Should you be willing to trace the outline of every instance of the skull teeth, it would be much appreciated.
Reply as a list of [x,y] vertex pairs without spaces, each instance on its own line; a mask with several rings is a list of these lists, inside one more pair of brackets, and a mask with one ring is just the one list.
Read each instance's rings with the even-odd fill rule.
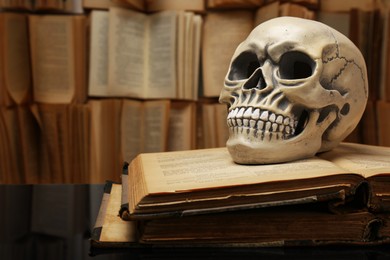
[[293,119],[293,118],[274,113],[267,110],[257,108],[249,107],[237,107],[229,112],[227,119],[228,126],[234,128],[238,127],[243,128],[247,128],[256,130],[256,132],[266,132],[273,133],[278,135],[283,136],[283,138],[294,135],[295,129],[299,121]]

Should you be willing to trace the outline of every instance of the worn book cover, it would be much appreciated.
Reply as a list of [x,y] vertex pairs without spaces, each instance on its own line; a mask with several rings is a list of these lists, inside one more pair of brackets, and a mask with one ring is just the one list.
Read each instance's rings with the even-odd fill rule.
[[286,163],[262,165],[238,165],[233,162],[226,148],[219,148],[173,152],[141,154],[129,164],[128,181],[128,197],[129,207],[127,216],[131,219],[142,219],[180,215],[192,215],[208,213],[283,205],[300,204],[327,201],[331,205],[330,209],[337,211],[339,207],[351,203],[360,207],[368,207],[375,211],[389,211],[389,196],[388,189],[390,166],[390,148],[347,143],[343,143],[335,149],[312,158]]

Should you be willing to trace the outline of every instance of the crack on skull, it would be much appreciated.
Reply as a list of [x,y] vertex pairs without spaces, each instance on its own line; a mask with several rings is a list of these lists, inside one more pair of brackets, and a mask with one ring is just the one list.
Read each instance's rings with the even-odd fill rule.
[[[355,61],[356,60],[349,60],[346,58],[340,55],[340,49],[338,41],[334,34],[329,30],[328,30],[332,36],[334,40],[334,45],[336,50],[334,54],[335,55],[330,55],[331,51],[328,47],[328,51],[325,53],[323,53],[322,62],[325,65],[332,61],[333,61],[337,59],[341,59],[345,61],[345,62],[344,66],[340,70],[330,82],[332,84],[337,78],[341,76],[342,73],[346,68],[349,64],[351,64],[355,65],[358,69],[360,73],[360,76],[363,82],[367,82],[366,81],[363,70]],[[364,90],[366,97],[368,97],[368,93],[366,88],[364,86]]]
[[343,57],[339,58],[345,61],[344,65],[334,76],[330,81],[330,84],[333,85],[333,84],[342,74],[348,66],[350,64],[354,62],[352,62],[347,60],[347,59]]
[[263,140],[275,138],[278,140],[285,140],[298,135],[303,132],[308,121],[309,113],[305,110],[297,109],[301,111],[298,117],[295,113],[289,116],[275,113],[267,109],[251,107],[237,107],[229,111],[227,118],[227,124],[233,133],[243,133],[245,129],[248,136],[252,131],[254,137],[259,138]]

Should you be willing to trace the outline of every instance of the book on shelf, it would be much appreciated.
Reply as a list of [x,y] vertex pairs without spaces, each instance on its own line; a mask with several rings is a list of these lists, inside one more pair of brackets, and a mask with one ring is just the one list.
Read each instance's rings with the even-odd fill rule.
[[168,138],[167,151],[171,151],[190,150],[196,148],[196,103],[194,102],[173,100],[171,102],[169,114]]
[[20,141],[21,153],[21,158],[16,158],[23,169],[24,183],[29,184],[36,184],[40,182],[40,164],[39,155],[41,148],[41,134],[39,125],[33,113],[32,109],[28,106],[17,106],[18,122],[19,130],[18,132]]
[[91,113],[90,156],[91,178],[91,183],[103,183],[107,180],[119,181],[119,171],[122,160],[130,160],[136,157],[139,153],[162,152],[169,150],[187,150],[195,148],[195,102],[182,101],[176,100],[143,100],[111,98],[109,99],[90,99],[88,103]]
[[20,129],[20,134],[23,150],[23,160],[19,159],[24,167],[26,183],[87,183],[89,180],[89,166],[88,162],[89,158],[89,114],[88,107],[84,104],[35,104],[28,108],[20,109],[19,114],[21,126]]
[[138,11],[145,12],[145,7],[144,0],[83,0],[83,8],[88,10],[92,12],[92,11],[101,10],[105,11],[109,9],[111,7],[121,7],[130,9]]
[[[86,17],[83,15],[29,15],[30,46],[32,63],[33,87],[34,101],[45,103],[84,103],[87,97],[86,74],[86,49],[87,45],[86,30]],[[46,35],[50,35],[49,39]]]
[[390,102],[388,101],[378,100],[376,103],[377,124],[378,138],[378,145],[385,146],[390,146],[390,115],[388,111],[390,111]]
[[120,171],[121,159],[117,156],[121,154],[120,141],[121,118],[122,101],[119,99],[110,99],[89,99],[87,104],[90,110],[90,132],[89,136],[90,152],[90,159],[89,164],[91,174],[88,183],[96,184],[97,183],[103,183],[107,180],[119,181],[119,175],[116,173]]
[[203,0],[145,0],[145,8],[147,12],[155,12],[167,10],[188,11],[200,13],[202,13],[206,11],[205,6],[205,1]]
[[196,99],[198,91],[198,80],[200,43],[202,19],[200,15],[196,15],[190,12],[167,11],[150,14],[145,14],[128,9],[117,7],[113,7],[106,11],[93,11],[91,18],[91,39],[90,64],[96,64],[90,67],[89,95],[99,97],[104,96],[146,98],[165,98]]
[[125,100],[123,100],[121,116],[121,142],[122,158],[133,158],[141,152],[162,152],[167,150],[168,140],[168,130],[170,111],[170,100],[153,100],[147,101],[129,100]]
[[[145,11],[145,0],[110,0],[111,4],[113,4],[120,7],[133,9],[134,10],[141,11]],[[112,5],[108,6],[111,7]]]
[[207,148],[224,147],[228,138],[228,127],[226,127],[227,109],[226,105],[218,103],[205,101],[200,101],[202,102],[198,102],[198,120],[197,124],[198,132],[198,141],[197,148]]
[[[205,0],[112,0],[111,3],[117,5],[121,7],[129,8],[134,10],[141,11],[148,13],[158,12],[167,10],[188,11],[194,12],[201,13],[205,12]],[[88,2],[92,2],[92,0],[84,0]]]
[[34,11],[54,11],[73,14],[80,14],[84,13],[83,6],[83,0],[68,0],[64,1],[60,0],[53,0],[49,1],[43,0],[35,0],[33,1]]
[[321,10],[328,12],[348,12],[352,9],[359,9],[365,11],[373,10],[376,6],[377,5],[377,1],[373,0],[347,0],[343,1],[331,0],[327,0],[325,1],[321,1]]
[[22,0],[24,1],[16,0],[0,0],[0,8],[6,10],[14,11],[31,12],[51,12],[73,14],[80,14],[84,12],[83,7],[83,0],[68,0],[64,1],[60,0],[52,0],[48,1],[42,0]]
[[[2,183],[13,184],[24,183],[25,179],[24,172],[24,166],[21,160],[23,157],[23,153],[21,144],[21,140],[19,137],[19,132],[21,127],[25,127],[19,124],[18,111],[16,107],[0,107],[0,138],[1,142],[0,149],[1,160],[2,168],[1,166],[2,173],[0,179]],[[35,148],[31,146],[32,150]]]
[[243,8],[257,8],[262,5],[263,5],[265,1],[263,0],[207,0],[207,8],[210,9],[224,9]]
[[141,154],[131,162],[128,172],[128,180],[125,184],[128,190],[128,206],[122,215],[126,219],[144,219],[160,217],[193,215],[197,214],[281,205],[300,204],[312,202],[329,201],[329,209],[336,212],[343,210],[342,205],[352,201],[356,204],[366,204],[371,209],[377,211],[390,211],[390,206],[386,186],[389,182],[390,161],[388,159],[390,155],[390,148],[348,143],[342,143],[337,148],[309,159],[280,164],[258,165],[238,165],[233,162],[226,148],[203,149],[197,150],[162,153]]
[[29,45],[28,22],[27,15],[22,13],[2,12],[0,15],[0,83],[0,105],[9,106],[16,104],[18,105],[28,103],[32,97],[32,89]]

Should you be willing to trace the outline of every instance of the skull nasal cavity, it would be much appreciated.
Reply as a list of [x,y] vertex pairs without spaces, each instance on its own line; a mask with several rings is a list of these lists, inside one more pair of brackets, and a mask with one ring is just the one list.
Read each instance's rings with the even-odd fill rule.
[[245,83],[243,86],[243,89],[254,89],[252,88],[262,89],[266,87],[266,84],[261,68],[257,69]]
[[293,52],[288,52],[282,55],[280,62],[279,75],[282,79],[301,79],[309,77],[312,75],[315,67],[315,62],[307,55],[301,52],[295,51],[291,51]]

